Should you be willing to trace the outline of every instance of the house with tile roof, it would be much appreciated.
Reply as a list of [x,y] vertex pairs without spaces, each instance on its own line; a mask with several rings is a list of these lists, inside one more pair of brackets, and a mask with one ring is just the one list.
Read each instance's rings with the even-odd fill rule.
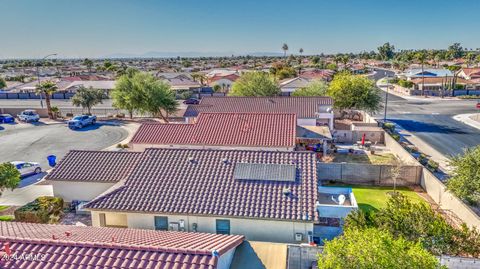
[[133,137],[129,144],[130,148],[135,151],[143,151],[147,148],[174,148],[207,149],[228,149],[251,150],[264,150],[293,151],[296,143],[296,114],[272,113],[221,113],[201,113],[193,123],[183,124],[146,123],[142,124]]
[[459,77],[469,80],[476,79],[480,79],[480,67],[476,67],[478,68],[462,68],[458,74]]
[[280,91],[283,96],[289,96],[294,92],[299,89],[304,88],[311,82],[311,80],[303,77],[294,77],[296,78],[291,78],[285,79],[279,82]]
[[47,183],[52,185],[54,196],[63,198],[65,202],[80,201],[89,201],[95,198],[104,192],[112,188],[122,180],[126,180],[137,164],[141,157],[141,153],[135,152],[92,151],[78,150],[73,150],[69,152],[45,178]]
[[16,222],[0,222],[0,240],[1,244],[0,257],[0,268],[9,269],[48,269],[52,268],[73,269],[81,268],[130,269],[157,268],[161,269],[180,268],[205,269],[229,269],[237,247],[244,241],[244,237],[239,235],[232,235],[143,230],[135,229],[90,227],[39,224]]
[[184,116],[187,122],[191,122],[202,112],[238,112],[273,113],[292,113],[296,115],[297,119],[297,125],[301,126],[306,125],[314,126],[321,125],[328,125],[333,131],[334,116],[332,108],[333,104],[333,100],[329,97],[296,97],[279,96],[275,97],[203,97],[198,105],[189,105],[185,111]]
[[[93,226],[102,227],[124,227],[145,229],[244,235],[249,240],[291,243],[296,242],[308,242],[311,238],[314,225],[318,218],[316,207],[317,195],[316,154],[309,152],[255,151],[239,150],[162,149],[148,149],[140,154],[132,171],[124,171],[105,177],[114,170],[106,165],[102,165],[83,176],[69,179],[89,184],[93,181],[118,181],[116,186],[106,191],[85,205],[85,209],[91,212]],[[52,175],[65,178],[77,168],[67,165],[73,158],[70,154],[53,169]],[[98,152],[88,151],[86,159],[94,159]],[[114,155],[120,159],[132,158],[127,155]],[[79,188],[70,188],[70,192],[78,192]],[[126,179],[122,179],[125,174],[129,174]]]

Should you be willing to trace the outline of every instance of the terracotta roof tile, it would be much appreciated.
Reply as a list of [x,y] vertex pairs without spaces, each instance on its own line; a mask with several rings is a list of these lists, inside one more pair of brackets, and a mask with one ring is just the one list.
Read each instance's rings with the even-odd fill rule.
[[[212,255],[213,250],[219,251],[220,255],[240,245],[243,241],[243,236],[210,234],[113,228],[82,227],[76,226],[35,224],[16,222],[0,222],[0,241],[3,247],[0,251],[2,255],[6,250],[3,244],[8,243],[11,253],[24,254],[40,254],[45,255],[42,259],[34,261],[16,260],[0,260],[0,268],[13,269],[31,268],[35,269],[58,268],[103,268],[107,269],[134,268],[216,268],[218,258]],[[52,235],[56,235],[56,240],[52,239]],[[64,233],[70,232],[69,237]]]
[[51,172],[46,177],[47,180],[76,181],[117,182],[123,179],[126,179],[137,163],[142,153],[134,152],[93,151],[73,150],[67,154]]
[[297,118],[314,118],[316,117],[315,113],[319,110],[319,105],[332,105],[333,103],[331,97],[203,97],[199,105],[189,105],[184,115],[186,117],[196,117],[201,112],[234,112],[241,113],[245,112],[266,113],[291,113],[296,114]]
[[[250,151],[228,150],[159,149],[158,149],[147,149],[138,165],[126,181],[124,186],[112,192],[99,197],[85,206],[92,209],[106,209],[120,211],[186,214],[268,219],[301,220],[312,221],[317,217],[314,209],[317,198],[316,188],[317,184],[315,153],[305,152]],[[245,163],[274,164],[295,164],[298,178],[294,181],[260,180],[239,180],[234,178],[234,170],[238,162]],[[289,189],[292,193],[286,196],[283,192],[284,189]]]
[[141,126],[130,143],[137,144],[185,145],[210,145],[219,146],[226,145],[230,146],[271,147],[295,147],[296,125],[296,118],[295,114],[254,113],[201,113],[194,124],[172,124],[146,123]]

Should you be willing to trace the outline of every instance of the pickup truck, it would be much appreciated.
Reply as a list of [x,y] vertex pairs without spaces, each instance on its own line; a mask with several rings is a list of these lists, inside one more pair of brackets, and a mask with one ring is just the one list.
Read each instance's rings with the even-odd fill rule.
[[96,116],[83,115],[80,115],[76,116],[68,122],[69,129],[70,128],[75,129],[79,128],[83,128],[83,127],[88,125],[92,125],[96,123]]
[[37,114],[35,110],[25,110],[16,116],[20,119],[19,120],[27,122],[38,122],[40,118],[39,114]]

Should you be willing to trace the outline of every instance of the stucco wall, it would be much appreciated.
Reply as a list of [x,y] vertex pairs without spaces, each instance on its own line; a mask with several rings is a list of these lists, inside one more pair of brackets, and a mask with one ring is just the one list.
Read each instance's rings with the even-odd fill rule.
[[48,181],[48,183],[52,183],[53,191],[55,197],[61,197],[67,202],[71,202],[72,200],[76,200],[89,201],[95,198],[107,190],[116,183],[109,183],[87,182],[80,182],[58,181]]
[[[313,223],[285,221],[279,221],[235,218],[221,217],[203,217],[197,216],[153,214],[130,213],[126,213],[128,228],[154,229],[154,216],[164,216],[168,217],[168,222],[179,222],[183,220],[185,224],[186,231],[193,232],[193,223],[197,223],[197,232],[216,233],[216,219],[226,219],[230,220],[230,230],[231,234],[240,235],[244,235],[247,240],[260,241],[287,243],[299,243],[295,241],[295,233],[303,233],[304,242],[307,242],[307,237],[308,231],[313,231]],[[92,211],[92,225],[98,227],[100,224],[98,214],[102,212]]]
[[304,126],[316,126],[316,119],[314,118],[297,118],[297,125]]

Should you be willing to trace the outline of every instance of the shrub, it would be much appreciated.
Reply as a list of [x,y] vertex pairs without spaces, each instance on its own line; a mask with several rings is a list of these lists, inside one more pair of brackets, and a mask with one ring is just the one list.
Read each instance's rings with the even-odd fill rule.
[[40,197],[33,201],[15,210],[14,214],[17,221],[25,222],[38,223],[50,223],[51,219],[55,219],[57,217],[61,215],[63,207],[64,202],[62,198],[43,196],[45,197]]
[[392,139],[393,137],[396,141],[400,141],[400,137],[401,138],[399,134],[392,134]]
[[435,172],[436,171],[438,170],[439,166],[439,164],[438,163],[431,159],[429,160],[428,161],[427,165],[430,170]]
[[393,123],[388,122],[383,124],[383,128],[390,132],[391,133],[393,133],[395,130],[395,124]]
[[472,205],[480,205],[480,145],[474,148],[466,149],[463,154],[452,157],[450,161],[450,165],[453,169],[451,178],[447,182],[447,188],[460,198]]

